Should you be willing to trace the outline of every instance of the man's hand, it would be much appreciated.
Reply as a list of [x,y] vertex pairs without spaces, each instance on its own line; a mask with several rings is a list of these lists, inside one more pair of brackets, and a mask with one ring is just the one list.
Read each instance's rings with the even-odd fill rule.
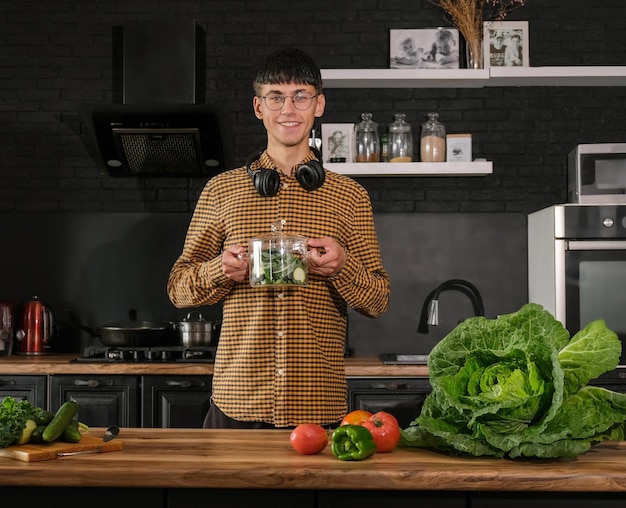
[[335,239],[328,237],[313,239],[308,239],[308,245],[310,248],[308,255],[308,269],[310,273],[326,276],[332,276],[338,274],[345,265],[347,260],[347,253],[343,248]]
[[237,282],[243,282],[248,274],[248,260],[245,248],[239,245],[234,245],[225,250],[222,255],[222,268],[224,273],[228,278]]

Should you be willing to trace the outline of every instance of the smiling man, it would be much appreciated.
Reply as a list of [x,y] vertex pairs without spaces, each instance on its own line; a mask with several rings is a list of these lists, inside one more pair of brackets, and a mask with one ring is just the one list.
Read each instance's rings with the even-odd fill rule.
[[[315,120],[323,114],[325,105],[320,68],[309,55],[297,49],[285,49],[268,56],[255,73],[253,107],[255,116],[262,121],[267,132],[267,147],[251,154],[244,167],[231,170],[209,179],[198,201],[181,254],[171,271],[167,289],[171,300],[178,308],[223,303],[223,319],[214,368],[212,403],[203,424],[208,428],[269,428],[292,427],[305,422],[331,426],[341,420],[347,411],[344,354],[348,306],[373,319],[386,311],[389,301],[389,278],[382,264],[369,195],[352,179],[324,169],[319,154],[313,152],[307,142]],[[278,229],[285,235],[302,235],[308,240],[308,279],[303,287],[250,286],[247,247],[249,239]]]

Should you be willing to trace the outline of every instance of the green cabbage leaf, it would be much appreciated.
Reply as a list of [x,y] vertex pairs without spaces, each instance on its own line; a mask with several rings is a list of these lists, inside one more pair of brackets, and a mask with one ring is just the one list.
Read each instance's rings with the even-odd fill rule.
[[621,353],[621,342],[615,333],[607,328],[604,320],[596,320],[571,337],[563,325],[540,305],[529,302],[516,312],[493,319],[478,317],[467,319],[453,330],[432,349],[427,360],[432,391],[425,400],[418,418],[406,429],[402,429],[401,446],[434,449],[453,454],[467,454],[476,456],[557,458],[572,457],[585,452],[602,440],[624,440],[624,423],[626,419],[626,395],[603,388],[589,385],[590,381],[617,367]]

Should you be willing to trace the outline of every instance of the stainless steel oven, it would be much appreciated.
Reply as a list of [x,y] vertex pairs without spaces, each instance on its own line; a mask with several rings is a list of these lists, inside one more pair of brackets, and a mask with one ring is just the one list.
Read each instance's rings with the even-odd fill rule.
[[[626,346],[626,205],[614,204],[600,205],[564,204],[550,207],[531,214],[528,218],[528,265],[529,301],[539,303],[561,321],[572,335],[595,319],[604,319],[608,327],[615,332]],[[624,347],[619,366],[626,366],[626,348]]]

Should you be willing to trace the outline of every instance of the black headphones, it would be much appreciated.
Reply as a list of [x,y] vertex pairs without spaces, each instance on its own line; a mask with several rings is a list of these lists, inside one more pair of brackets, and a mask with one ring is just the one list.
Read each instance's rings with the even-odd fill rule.
[[[280,173],[276,170],[262,167],[256,170],[251,169],[252,164],[257,161],[266,149],[261,149],[250,154],[246,161],[246,169],[251,178],[256,189],[261,196],[268,197],[273,197],[278,193],[280,186]],[[313,147],[309,147],[316,157],[316,158],[297,167],[295,171],[295,177],[301,187],[308,191],[312,191],[317,189],[322,186],[325,180],[325,172],[321,162],[322,157],[320,151]]]

